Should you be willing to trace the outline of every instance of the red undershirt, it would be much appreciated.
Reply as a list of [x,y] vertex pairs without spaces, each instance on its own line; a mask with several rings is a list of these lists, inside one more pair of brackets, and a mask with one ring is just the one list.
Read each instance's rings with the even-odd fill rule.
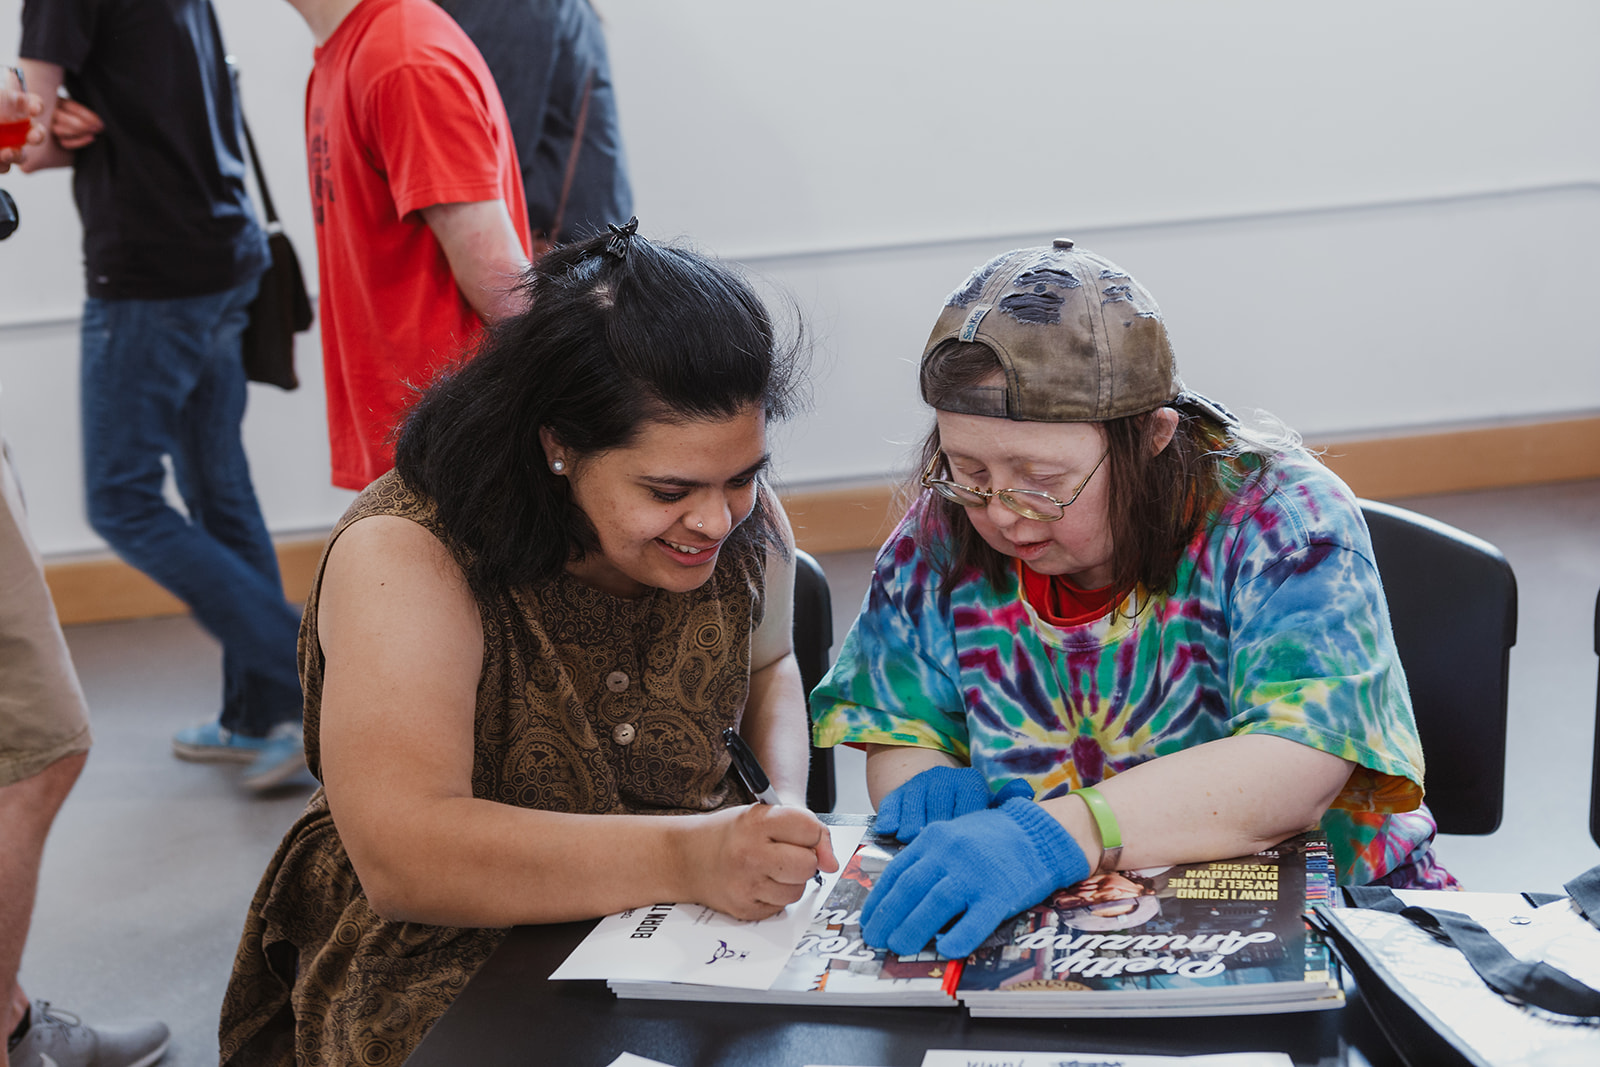
[[1080,589],[1064,576],[1040,575],[1019,560],[1016,565],[1024,597],[1043,621],[1059,627],[1077,626],[1096,620],[1106,615],[1121,600],[1121,593],[1113,584],[1090,590]]
[[[1096,620],[1106,615],[1123,598],[1113,584],[1089,591],[1080,589],[1063,576],[1040,575],[1018,559],[1016,566],[1024,597],[1043,621],[1058,627],[1078,626]],[[866,749],[864,743],[846,742],[847,747]]]

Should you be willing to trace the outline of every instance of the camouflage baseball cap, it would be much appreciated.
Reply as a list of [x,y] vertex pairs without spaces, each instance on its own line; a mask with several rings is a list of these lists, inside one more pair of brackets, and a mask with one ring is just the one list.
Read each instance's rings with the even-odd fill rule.
[[924,370],[935,350],[948,341],[978,342],[993,350],[1004,371],[1005,384],[957,389],[942,396],[937,406],[948,411],[1036,422],[1103,421],[1143,413],[1177,400],[1183,392],[1161,312],[1150,294],[1128,274],[1104,258],[1060,237],[1049,246],[1018,249],[1004,254],[979,267],[946,302],[922,355]]

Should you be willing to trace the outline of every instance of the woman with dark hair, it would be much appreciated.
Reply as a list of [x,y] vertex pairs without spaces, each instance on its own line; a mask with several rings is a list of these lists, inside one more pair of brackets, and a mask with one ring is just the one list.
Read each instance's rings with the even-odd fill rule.
[[863,744],[878,828],[911,843],[887,869],[862,913],[866,940],[908,954],[933,938],[948,956],[965,956],[1006,917],[1093,873],[1251,854],[1319,823],[1329,838],[1341,882],[1439,888],[1456,884],[1433,860],[1434,821],[1422,805],[1423,760],[1366,527],[1351,493],[1287,432],[1251,432],[1222,407],[1182,387],[1158,307],[1143,287],[1109,261],[1060,239],[1050,247],[1015,250],[981,267],[948,299],[922,356],[921,388],[937,419],[922,451],[921,493],[879,554],[864,607],[812,702],[816,744]]
[[[606,237],[550,251],[530,275],[531,309],[497,328],[476,356],[441,377],[414,407],[398,443],[396,469],[365,489],[333,531],[306,608],[300,643],[308,764],[322,783],[268,868],[251,907],[222,1014],[223,1063],[400,1063],[513,924],[579,920],[665,900],[703,903],[740,918],[761,919],[796,901],[817,869],[837,869],[825,829],[803,805],[808,755],[804,703],[791,647],[793,534],[766,482],[766,422],[787,413],[795,384],[795,352],[780,345],[762,301],[725,265],[633,235],[634,221]],[[755,750],[787,805],[757,806],[732,769],[721,733],[735,727]]]

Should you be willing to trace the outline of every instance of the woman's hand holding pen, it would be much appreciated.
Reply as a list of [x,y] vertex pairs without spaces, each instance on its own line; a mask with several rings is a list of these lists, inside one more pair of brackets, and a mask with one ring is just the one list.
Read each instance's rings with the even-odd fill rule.
[[688,835],[683,853],[683,876],[687,889],[684,897],[739,919],[750,920],[768,918],[802,897],[817,870],[832,872],[838,869],[827,828],[805,807],[757,804],[727,809],[688,821],[696,824]]

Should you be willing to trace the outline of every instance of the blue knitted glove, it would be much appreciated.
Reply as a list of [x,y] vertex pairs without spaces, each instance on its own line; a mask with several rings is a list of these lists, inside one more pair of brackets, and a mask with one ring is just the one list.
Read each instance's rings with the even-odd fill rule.
[[[932,825],[888,864],[862,909],[861,930],[867,944],[903,955],[918,953],[936,933],[939,954],[953,959],[968,956],[1007,918],[1044,900],[1052,890],[1078,882],[1090,874],[1086,858],[1077,843],[1051,815],[1030,799],[1013,798],[998,806]],[[938,932],[954,919],[956,923],[945,933]]]
[[982,773],[971,767],[936,766],[918,773],[891,792],[879,806],[875,826],[876,833],[893,835],[903,843],[910,843],[928,824],[956,818],[974,811],[996,806],[1013,796],[1033,797],[1032,788],[1022,779],[1010,779],[997,794],[992,794]]

